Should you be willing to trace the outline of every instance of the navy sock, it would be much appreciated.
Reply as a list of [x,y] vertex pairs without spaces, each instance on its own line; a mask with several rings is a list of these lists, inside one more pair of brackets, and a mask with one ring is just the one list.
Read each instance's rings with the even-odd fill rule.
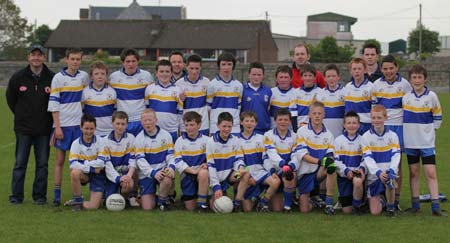
[[362,200],[358,200],[354,199],[352,201],[352,206],[355,208],[359,208],[361,206],[362,202]]
[[56,201],[60,201],[61,195],[61,185],[55,185],[54,192],[54,200]]
[[328,206],[332,206],[333,204],[333,197],[332,196],[330,197],[331,196],[326,196],[325,201],[326,205]]
[[420,201],[419,197],[412,197],[411,201],[412,203],[412,208],[415,209],[420,209]]
[[431,204],[431,208],[433,212],[439,211],[440,210],[440,206],[439,199],[432,199]]
[[197,200],[197,206],[206,206],[206,204],[207,196],[205,195],[200,195],[199,193]]
[[283,194],[284,198],[284,206],[287,207],[291,207],[291,206],[293,202],[294,192],[295,188],[289,188],[285,187],[284,190]]

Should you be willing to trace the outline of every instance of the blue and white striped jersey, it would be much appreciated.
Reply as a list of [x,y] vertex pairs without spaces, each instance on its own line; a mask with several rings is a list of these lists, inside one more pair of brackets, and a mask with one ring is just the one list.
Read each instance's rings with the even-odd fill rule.
[[155,135],[151,136],[144,130],[139,133],[136,138],[136,157],[137,165],[139,169],[139,180],[147,177],[155,178],[154,177],[159,170],[169,167],[175,170],[175,166],[173,162],[173,156],[174,154],[172,138],[170,134],[166,131],[157,126],[157,131]]
[[251,136],[246,139],[241,132],[239,137],[242,151],[243,152],[244,162],[247,167],[252,178],[257,182],[269,172],[263,167],[264,163],[264,160],[268,159],[265,148],[264,143],[264,136],[255,132],[253,132]]
[[435,129],[440,128],[442,121],[442,109],[438,97],[434,92],[427,88],[426,87],[424,93],[418,96],[414,91],[414,90],[406,94],[403,98],[403,107],[404,111],[403,122],[403,135],[405,148],[417,149],[430,148],[435,148]]
[[292,87],[287,90],[282,90],[278,88],[280,87],[274,87],[270,90],[272,91],[272,96],[270,102],[270,108],[271,124],[271,128],[275,127],[274,119],[274,115],[277,110],[281,108],[285,108],[289,109],[291,101],[295,99],[294,94],[296,93],[296,89],[292,88]]
[[51,92],[49,100],[48,109],[49,112],[59,112],[59,118],[61,127],[75,126],[80,125],[80,121],[82,116],[82,107],[81,103],[82,93],[84,86],[88,85],[89,77],[86,72],[79,70],[73,76],[66,72],[67,68],[63,68],[60,72],[56,74],[53,78],[51,86]]
[[207,102],[210,108],[210,133],[212,134],[218,131],[217,124],[219,114],[223,112],[229,112],[233,117],[233,124],[232,133],[240,133],[240,119],[239,117],[241,109],[241,103],[243,88],[242,83],[232,77],[231,80],[226,81],[222,79],[219,75],[215,75],[217,76],[212,80],[208,86],[207,95]]
[[264,160],[264,168],[272,173],[279,172],[282,166],[290,162],[293,155],[292,153],[296,145],[297,136],[292,130],[288,130],[286,135],[282,138],[278,131],[276,127],[264,134],[264,144],[268,158],[267,160]]
[[335,150],[334,153],[335,162],[337,167],[337,173],[342,177],[346,177],[347,173],[352,170],[361,168],[366,169],[362,163],[362,155],[361,136],[357,133],[354,138],[350,138],[346,132],[337,137],[334,142],[334,146]]
[[85,143],[81,137],[75,140],[71,145],[69,157],[70,169],[77,169],[82,171],[87,174],[88,173],[94,173],[96,168],[104,168],[104,161],[97,158],[101,150],[101,137],[95,135],[90,143]]
[[303,86],[298,89],[296,89],[294,94],[294,98],[291,102],[290,107],[292,117],[297,117],[297,127],[299,128],[309,122],[309,116],[308,118],[309,111],[309,107],[313,101],[317,100],[317,96],[322,90],[317,86],[315,85],[311,88],[306,88]]
[[180,174],[182,174],[186,168],[192,167],[197,169],[201,164],[206,163],[206,145],[209,139],[210,138],[200,133],[194,140],[190,138],[185,134],[178,138],[175,144],[174,155],[175,166]]
[[81,101],[83,105],[83,110],[85,114],[90,114],[96,118],[96,127],[95,134],[103,136],[109,135],[113,129],[112,124],[112,115],[116,108],[116,92],[110,86],[106,85],[101,89],[97,91],[91,84],[83,89],[82,97]]
[[372,93],[373,83],[368,80],[365,75],[365,80],[361,84],[357,85],[353,79],[348,83],[346,85],[344,89],[345,113],[352,110],[356,112],[359,116],[362,123],[371,123],[370,113],[372,105]]
[[140,121],[140,117],[142,112],[145,108],[145,104],[144,100],[145,96],[145,88],[150,84],[154,82],[152,75],[148,72],[144,70],[138,68],[134,74],[130,75],[126,74],[123,68],[119,69],[121,70],[116,71],[110,75],[109,83],[115,90],[117,94],[117,110],[126,112],[129,117],[129,122]]
[[341,135],[343,131],[343,124],[345,112],[344,91],[343,86],[339,84],[338,88],[334,91],[330,90],[328,86],[321,90],[317,95],[317,100],[323,103],[325,107],[325,117],[323,123],[328,130],[332,133],[334,137]]

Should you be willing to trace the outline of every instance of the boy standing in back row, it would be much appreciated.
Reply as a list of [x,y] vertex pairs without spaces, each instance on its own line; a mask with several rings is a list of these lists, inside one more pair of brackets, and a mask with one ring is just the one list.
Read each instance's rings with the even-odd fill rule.
[[110,79],[110,84],[115,90],[117,94],[117,111],[123,111],[127,113],[129,119],[127,131],[135,136],[143,129],[140,120],[141,113],[145,108],[145,104],[144,100],[145,94],[145,89],[149,84],[154,82],[152,75],[148,72],[139,68],[138,66],[139,62],[139,55],[137,51],[133,49],[124,49],[121,54],[122,68],[119,70],[111,74]]
[[52,81],[50,98],[48,107],[48,111],[52,113],[54,129],[51,142],[56,148],[56,157],[54,173],[54,182],[55,184],[53,206],[59,206],[61,201],[61,194],[62,172],[65,159],[66,151],[70,150],[70,146],[74,140],[81,136],[80,125],[80,119],[82,115],[82,110],[81,101],[83,88],[88,84],[89,77],[87,73],[78,69],[81,63],[82,55],[81,49],[75,48],[67,50],[65,60],[68,66],[64,68],[59,73],[55,75]]

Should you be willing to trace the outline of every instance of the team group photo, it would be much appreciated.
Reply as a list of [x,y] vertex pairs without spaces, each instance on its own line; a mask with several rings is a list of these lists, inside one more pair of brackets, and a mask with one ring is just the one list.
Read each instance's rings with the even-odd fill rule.
[[[92,241],[96,239],[93,227],[103,228],[98,234],[113,241],[121,237],[118,224],[125,224],[123,236],[129,241],[248,241],[260,234],[263,241],[331,241],[354,242],[427,240],[439,243],[448,236],[441,233],[448,225],[447,200],[449,177],[447,161],[450,130],[444,117],[450,100],[448,93],[436,88],[436,72],[419,52],[418,61],[405,61],[405,56],[385,53],[375,38],[365,42],[345,61],[322,61],[316,65],[312,55],[321,55],[316,47],[305,41],[290,42],[289,61],[273,63],[263,57],[271,51],[260,48],[261,35],[258,29],[257,56],[251,51],[217,50],[211,55],[200,49],[174,48],[170,51],[156,50],[156,60],[149,63],[149,51],[127,44],[115,49],[116,63],[100,58],[92,58],[92,50],[75,45],[52,48],[52,35],[46,45],[32,40],[22,50],[26,63],[9,70],[1,104],[3,115],[1,149],[3,155],[2,197],[8,241],[28,228],[18,241]],[[135,0],[117,18],[145,11]],[[57,70],[51,62],[56,57],[60,58]],[[249,227],[251,234],[237,233]],[[147,240],[137,237],[148,232]],[[403,238],[410,227],[411,235]],[[391,238],[377,239],[385,234]],[[320,19],[309,16],[308,21]]]

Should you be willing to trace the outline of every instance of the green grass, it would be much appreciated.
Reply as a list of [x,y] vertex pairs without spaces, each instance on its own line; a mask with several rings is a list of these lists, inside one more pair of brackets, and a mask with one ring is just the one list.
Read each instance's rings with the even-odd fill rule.
[[[223,215],[210,214],[202,215],[181,211],[162,213],[157,211],[145,212],[138,210],[127,210],[120,212],[110,212],[103,209],[93,212],[84,211],[75,213],[68,208],[53,208],[49,206],[34,206],[31,197],[31,190],[34,173],[34,159],[31,155],[25,189],[25,202],[21,205],[9,205],[8,198],[10,191],[11,173],[14,161],[14,148],[13,117],[6,105],[3,88],[0,93],[3,98],[0,101],[2,120],[0,128],[0,153],[2,158],[0,164],[0,241],[5,242],[80,242],[93,241],[154,242],[158,241],[179,242],[225,242],[250,241],[279,242],[394,242],[448,242],[450,225],[447,218],[431,217],[429,203],[422,203],[423,212],[415,217],[404,213],[396,218],[366,216],[340,215],[329,217],[320,212],[316,212],[306,215],[295,213],[288,215],[274,213],[268,214],[260,214],[256,213]],[[437,133],[437,154],[440,191],[450,196],[450,163],[445,159],[450,157],[450,125],[445,120],[450,114],[450,94],[441,94],[440,99],[444,110],[444,124]],[[402,209],[410,206],[410,197],[407,172],[405,172],[401,202]],[[63,199],[69,199],[71,194],[68,182],[68,170],[66,165],[63,187]],[[52,198],[52,181],[54,158],[53,150],[49,163],[49,190],[48,199]],[[427,193],[425,181],[422,177],[421,192]],[[443,203],[441,208],[449,210],[448,203]]]

